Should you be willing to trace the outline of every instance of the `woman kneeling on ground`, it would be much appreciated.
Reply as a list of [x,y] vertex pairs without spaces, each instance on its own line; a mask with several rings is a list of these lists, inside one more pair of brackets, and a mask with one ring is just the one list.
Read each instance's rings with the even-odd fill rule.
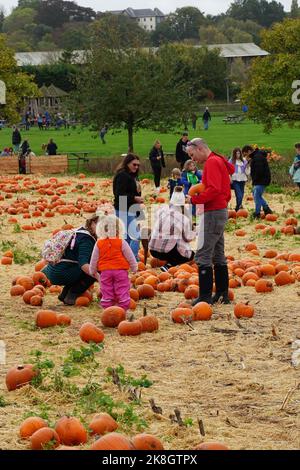
[[63,257],[60,262],[54,265],[49,264],[42,270],[52,284],[57,285],[64,286],[63,291],[59,294],[58,299],[68,305],[74,305],[77,298],[81,296],[96,280],[89,275],[90,260],[96,241],[96,227],[99,217],[96,213],[86,220],[85,227],[80,227],[76,232],[74,244],[71,242],[65,251]]
[[196,234],[191,227],[191,221],[184,213],[185,201],[185,197],[182,190],[182,186],[175,189],[169,206],[165,206],[158,211],[155,218],[156,222],[153,229],[149,245],[150,252],[153,257],[167,262],[166,266],[161,269],[166,271],[168,267],[180,265],[193,260],[194,254],[190,246],[190,242],[196,238]]

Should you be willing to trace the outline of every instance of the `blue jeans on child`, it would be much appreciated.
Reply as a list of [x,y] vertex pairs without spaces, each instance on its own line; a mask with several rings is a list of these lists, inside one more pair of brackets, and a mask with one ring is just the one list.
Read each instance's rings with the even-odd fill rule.
[[208,130],[209,128],[209,121],[208,120],[204,120],[204,130]]
[[257,185],[253,187],[253,193],[255,204],[255,214],[260,214],[261,208],[265,209],[268,208],[268,204],[262,196],[264,192],[266,187],[262,185]]
[[236,198],[236,210],[240,209],[241,208],[244,196],[245,186],[245,181],[233,181],[232,183],[232,187],[234,190]]
[[133,252],[136,259],[138,260],[138,255],[140,240],[140,231],[137,224],[136,215],[127,212],[121,211],[116,210],[116,216],[120,218],[124,224],[125,230],[125,239],[129,245]]

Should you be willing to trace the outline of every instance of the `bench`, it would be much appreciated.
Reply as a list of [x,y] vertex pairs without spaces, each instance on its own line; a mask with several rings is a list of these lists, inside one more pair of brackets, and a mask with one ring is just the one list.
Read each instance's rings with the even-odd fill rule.
[[222,120],[226,124],[238,124],[244,121],[245,117],[244,116],[240,116],[234,115],[236,116],[230,115],[232,116],[228,116]]

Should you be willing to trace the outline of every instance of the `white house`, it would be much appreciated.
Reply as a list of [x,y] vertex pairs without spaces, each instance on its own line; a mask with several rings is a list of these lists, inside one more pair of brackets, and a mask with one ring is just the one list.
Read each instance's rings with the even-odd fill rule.
[[132,19],[136,21],[140,27],[147,31],[154,31],[159,23],[163,21],[167,17],[158,8],[154,8],[154,10],[150,9],[136,9],[128,8],[124,10],[110,11],[106,12],[117,15],[125,15]]

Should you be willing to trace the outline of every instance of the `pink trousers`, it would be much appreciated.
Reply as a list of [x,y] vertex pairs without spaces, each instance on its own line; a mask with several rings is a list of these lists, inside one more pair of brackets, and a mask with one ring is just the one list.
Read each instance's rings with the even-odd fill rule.
[[117,306],[122,307],[126,312],[129,308],[130,304],[130,282],[128,276],[128,272],[125,270],[105,270],[100,273],[101,289],[102,297],[100,302],[102,307],[105,308],[113,306]]

